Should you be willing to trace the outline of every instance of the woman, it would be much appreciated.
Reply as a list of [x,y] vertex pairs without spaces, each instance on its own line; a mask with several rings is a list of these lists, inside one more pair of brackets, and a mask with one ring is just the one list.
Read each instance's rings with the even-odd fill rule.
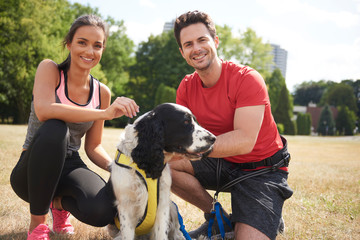
[[49,59],[44,60],[39,64],[35,77],[33,92],[33,99],[26,138],[20,158],[11,175],[11,184],[16,194],[30,204],[31,219],[27,239],[49,239],[49,228],[45,223],[49,207],[53,216],[53,230],[57,233],[71,234],[75,231],[68,218],[70,213],[82,222],[95,226],[105,226],[113,220],[116,210],[113,206],[113,198],[111,189],[101,177],[89,169],[80,158],[78,151],[81,144],[81,138],[85,135],[84,148],[89,159],[103,169],[108,170],[112,160],[101,145],[104,121],[123,116],[134,117],[139,110],[139,106],[131,99],[124,97],[119,97],[110,105],[111,94],[108,88],[90,75],[90,70],[98,64],[100,60],[105,47],[107,32],[105,23],[98,17],[93,15],[86,15],[75,20],[64,40],[64,45],[69,51],[69,56],[64,62],[58,65]]

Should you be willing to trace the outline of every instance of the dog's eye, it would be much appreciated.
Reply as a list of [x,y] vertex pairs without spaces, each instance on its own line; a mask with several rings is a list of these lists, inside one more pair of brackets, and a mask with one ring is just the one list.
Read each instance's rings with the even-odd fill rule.
[[190,121],[189,120],[185,120],[184,123],[185,125],[189,125],[190,123]]

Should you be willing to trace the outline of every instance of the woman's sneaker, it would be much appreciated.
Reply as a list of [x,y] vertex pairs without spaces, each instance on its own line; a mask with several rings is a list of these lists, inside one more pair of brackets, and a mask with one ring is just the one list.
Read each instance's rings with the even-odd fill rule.
[[28,232],[27,240],[50,240],[49,234],[50,232],[50,230],[48,226],[44,224],[40,224],[31,232],[32,233]]
[[59,210],[57,209],[52,207],[52,205],[51,203],[50,210],[53,221],[53,230],[55,233],[64,234],[74,234],[74,228],[71,224],[69,219],[70,215],[70,212],[63,210]]

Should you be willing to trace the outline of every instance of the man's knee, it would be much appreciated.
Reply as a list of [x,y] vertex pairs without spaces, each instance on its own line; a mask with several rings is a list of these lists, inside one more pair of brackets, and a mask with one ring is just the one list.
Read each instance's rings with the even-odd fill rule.
[[247,224],[246,224],[238,222],[236,223],[235,224],[235,230],[234,228],[235,238],[238,239],[247,239],[266,240],[271,240],[266,235],[257,229]]
[[169,164],[172,176],[175,174],[176,175],[183,173],[187,173],[193,175],[194,175],[194,170],[192,165],[190,161],[186,159],[180,159],[182,160],[173,161],[169,162]]

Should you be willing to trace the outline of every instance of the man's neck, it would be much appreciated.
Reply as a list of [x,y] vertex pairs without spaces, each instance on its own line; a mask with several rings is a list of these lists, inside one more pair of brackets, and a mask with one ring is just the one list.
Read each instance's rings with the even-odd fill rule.
[[201,80],[204,87],[207,88],[213,87],[216,84],[220,77],[222,69],[222,63],[221,59],[217,58],[216,59],[212,65],[208,69],[201,71],[196,70]]

